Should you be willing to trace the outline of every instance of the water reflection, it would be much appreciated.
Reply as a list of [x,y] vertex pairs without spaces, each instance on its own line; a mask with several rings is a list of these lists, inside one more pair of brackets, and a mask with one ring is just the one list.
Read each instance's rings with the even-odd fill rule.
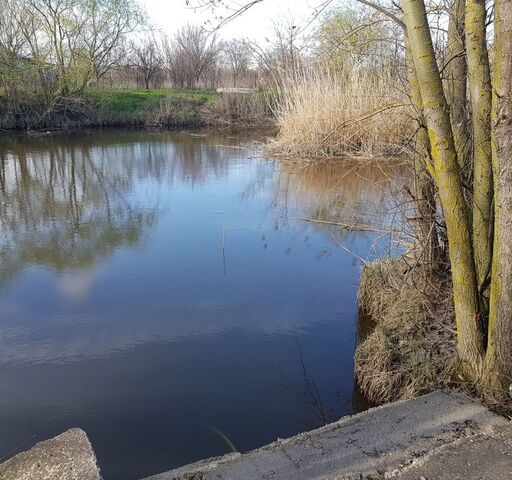
[[151,227],[155,219],[154,212],[137,209],[127,203],[125,196],[133,184],[130,173],[133,160],[113,166],[109,159],[111,153],[101,149],[92,149],[85,145],[74,145],[49,143],[45,149],[29,149],[23,144],[14,150],[4,150],[0,155],[0,282],[4,284],[9,281],[27,265],[37,265],[59,272],[70,270],[85,270],[90,272],[97,262],[113,253],[117,247],[139,245],[146,229]]
[[[408,181],[409,171],[406,164],[391,162],[387,165],[377,165],[371,162],[325,161],[316,164],[304,166],[289,164],[284,164],[280,173],[274,205],[284,218],[295,220],[295,216],[321,221],[351,225],[357,230],[357,225],[375,226],[377,231],[380,227],[390,226],[390,222],[399,222],[397,205],[402,199],[401,188]],[[325,231],[325,226],[319,229]]]
[[[208,456],[225,453],[227,446],[217,431],[223,432],[242,451],[352,412],[353,360],[358,266],[353,257],[333,244],[332,233],[342,236],[336,226],[304,222],[298,218],[359,223],[389,222],[390,193],[406,174],[405,170],[329,163],[305,169],[263,158],[257,148],[240,148],[253,138],[243,136],[133,133],[120,132],[72,136],[2,139],[0,143],[0,302],[0,432],[0,456],[36,433],[45,438],[71,426],[83,426],[91,436],[107,479],[134,479]],[[347,248],[363,257],[370,251],[376,236],[370,232],[343,233]]]

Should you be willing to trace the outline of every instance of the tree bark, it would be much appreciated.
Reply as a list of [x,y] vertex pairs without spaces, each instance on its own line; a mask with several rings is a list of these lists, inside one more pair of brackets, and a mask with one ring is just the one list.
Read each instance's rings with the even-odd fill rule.
[[466,0],[466,38],[467,56],[469,71],[469,85],[472,110],[474,180],[473,185],[473,245],[478,286],[480,292],[483,296],[482,313],[486,317],[488,300],[487,285],[491,271],[493,232],[493,189],[492,166],[491,131],[492,92],[490,68],[486,36],[486,15],[485,0]]
[[498,389],[503,395],[507,395],[512,378],[512,41],[512,0],[495,0],[495,57],[493,91],[493,167],[495,183],[495,226],[489,322],[487,355],[486,359],[488,384]]
[[455,145],[459,162],[460,168],[469,168],[471,163],[469,158],[468,139],[468,129],[466,113],[467,97],[467,63],[465,51],[465,0],[452,0],[449,19],[447,45],[445,74],[446,72],[446,95],[448,104],[450,107],[450,114]]
[[471,378],[478,378],[481,373],[484,345],[479,315],[477,282],[472,249],[472,241],[469,217],[466,206],[451,124],[449,107],[446,100],[429,28],[424,0],[402,0],[402,5],[409,43],[419,84],[428,131],[434,165],[434,174],[446,223],[448,238],[458,339],[457,344],[458,355],[465,371]]
[[431,160],[430,143],[425,125],[425,121],[422,112],[422,99],[410,47],[406,39],[408,77],[411,94],[411,100],[417,116],[418,130],[416,137],[416,154],[414,160],[414,170],[416,206],[419,227],[418,232],[419,239],[422,246],[421,250],[425,266],[431,270],[435,269],[439,260],[440,248],[436,223],[436,211],[435,184],[431,174],[428,169],[431,168]]

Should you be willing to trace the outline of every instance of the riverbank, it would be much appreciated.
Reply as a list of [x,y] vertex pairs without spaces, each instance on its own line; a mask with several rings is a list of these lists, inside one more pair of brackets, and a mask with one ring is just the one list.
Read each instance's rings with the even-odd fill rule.
[[413,398],[437,389],[447,389],[451,383],[452,371],[456,340],[452,297],[449,276],[430,272],[414,266],[414,262],[405,257],[388,258],[366,263],[362,269],[358,297],[360,308],[371,325],[357,347],[355,361],[358,384],[365,396],[378,404]]
[[82,127],[93,128],[139,128],[154,127],[168,129],[214,127],[244,128],[270,126],[274,124],[271,102],[271,94],[267,92],[237,93],[218,93],[213,91],[193,90],[132,90],[113,89],[109,90],[92,90],[79,97],[74,97],[55,99],[50,108],[36,97],[28,97],[14,109],[10,108],[6,99],[0,96],[0,130],[32,130],[78,128]]
[[[382,479],[392,476],[398,478],[442,478],[436,474],[449,464],[454,475],[466,470],[465,479],[509,479],[512,431],[509,421],[492,413],[482,405],[463,395],[436,392],[417,399],[379,407],[357,415],[345,417],[321,428],[283,439],[244,454],[233,452],[221,457],[205,460],[147,478],[146,480],[214,479],[218,478],[255,480],[272,477],[278,480],[305,480],[331,478],[347,479]],[[39,444],[27,452],[21,453],[0,465],[0,480],[29,477],[44,480],[71,480],[79,477],[83,480],[99,480],[101,476],[94,451],[85,433],[78,429],[74,429]],[[467,468],[467,456],[468,450],[479,468]]]
[[355,355],[355,369],[358,386],[365,397],[378,405],[417,397],[436,390],[440,390],[465,393],[483,402],[494,411],[500,414],[510,416],[512,409],[512,401],[481,389],[458,373],[456,350],[457,337],[450,270],[440,268],[435,271],[421,267],[407,255],[398,257],[381,259],[364,264],[361,274],[358,296],[360,311],[359,340]]

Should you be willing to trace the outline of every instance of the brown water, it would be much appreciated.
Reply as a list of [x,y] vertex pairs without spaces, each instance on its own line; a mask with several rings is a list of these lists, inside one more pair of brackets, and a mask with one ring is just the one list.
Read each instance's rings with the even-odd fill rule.
[[[0,457],[75,426],[85,428],[93,443],[106,480],[136,479],[203,458],[229,452],[225,436],[242,452],[319,425],[360,408],[354,389],[353,360],[356,331],[356,294],[361,258],[366,258],[393,247],[386,235],[366,231],[349,233],[331,225],[306,222],[300,219],[382,224],[393,222],[391,192],[402,184],[403,169],[334,162],[305,169],[265,158],[256,145],[239,148],[248,139],[238,136],[114,132],[64,136],[1,138],[0,148]],[[339,248],[333,237],[350,251]]]

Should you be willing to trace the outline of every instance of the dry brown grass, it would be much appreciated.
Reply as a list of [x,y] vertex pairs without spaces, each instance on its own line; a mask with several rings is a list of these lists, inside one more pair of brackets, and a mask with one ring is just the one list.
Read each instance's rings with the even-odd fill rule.
[[249,127],[269,126],[275,124],[275,120],[272,107],[276,97],[270,92],[256,92],[252,93],[224,93],[207,104],[201,114],[207,123],[214,126],[239,127]]
[[362,272],[359,295],[360,305],[375,323],[375,328],[358,347],[356,353],[356,374],[361,391],[372,401],[382,403],[414,397],[437,389],[446,388],[451,382],[455,345],[451,291],[446,279],[432,279],[413,269],[401,258],[392,258],[365,264]]
[[306,71],[284,81],[279,96],[276,111],[277,122],[280,132],[278,136],[270,146],[271,151],[276,154],[307,156],[345,156],[349,155],[371,157],[403,155],[413,133],[413,128],[406,96],[397,89],[398,79],[383,69],[377,73],[354,67],[350,72],[340,73],[318,70]]

